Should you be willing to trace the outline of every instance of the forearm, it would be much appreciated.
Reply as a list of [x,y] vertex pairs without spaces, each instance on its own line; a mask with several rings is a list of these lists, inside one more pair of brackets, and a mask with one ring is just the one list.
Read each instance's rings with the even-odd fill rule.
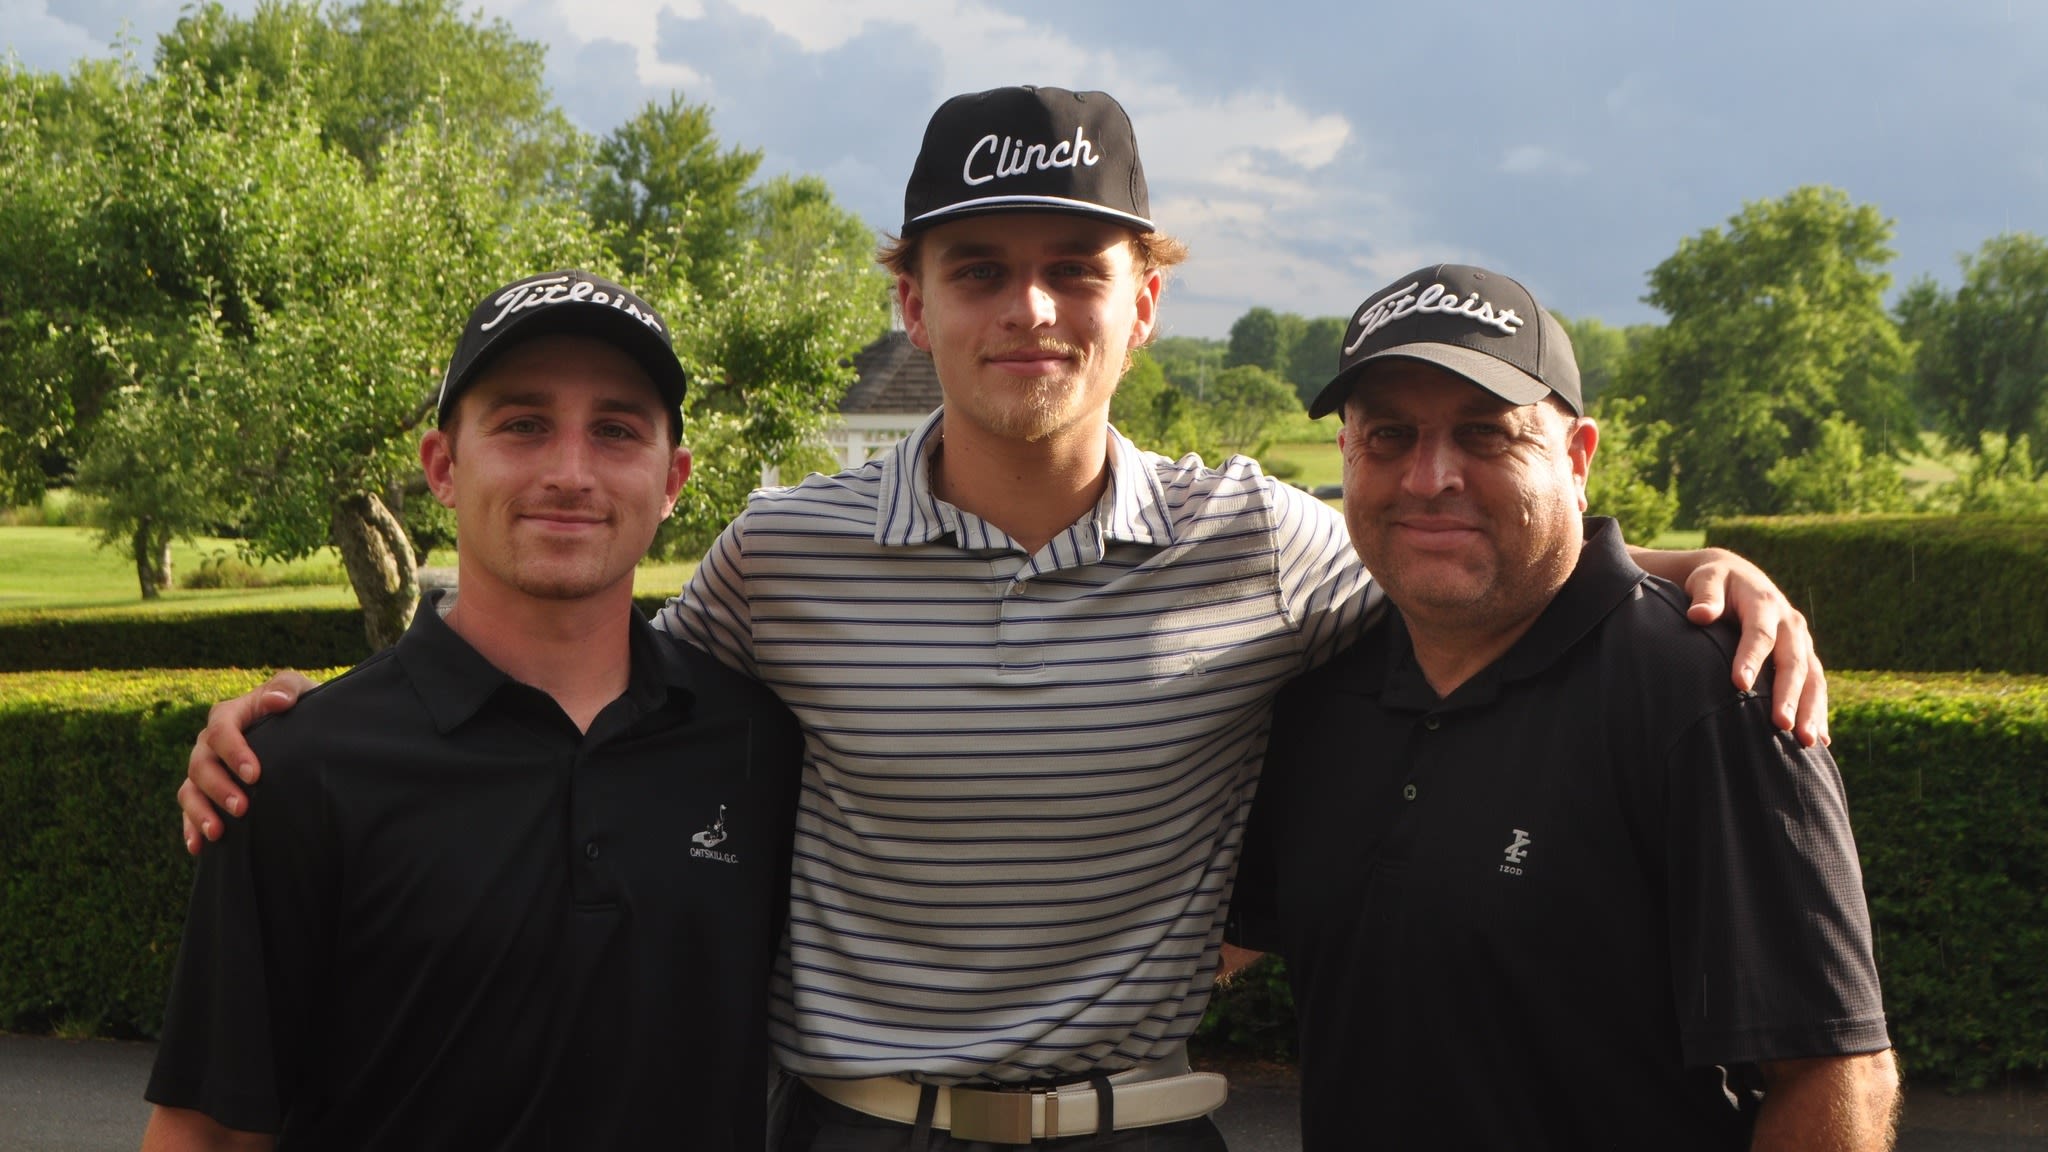
[[1735,554],[1719,548],[1705,548],[1686,550],[1660,550],[1631,545],[1626,549],[1632,561],[1645,572],[1679,585],[1683,587],[1695,571],[1710,563],[1727,560]]
[[275,1135],[226,1128],[205,1114],[194,1110],[159,1106],[154,1108],[142,1142],[142,1152],[266,1152],[276,1147]]
[[1894,1145],[1899,1094],[1896,1067],[1891,1051],[1856,1056],[1784,1062],[1763,1066],[1767,1087],[1752,1141],[1752,1152],[1888,1152]]

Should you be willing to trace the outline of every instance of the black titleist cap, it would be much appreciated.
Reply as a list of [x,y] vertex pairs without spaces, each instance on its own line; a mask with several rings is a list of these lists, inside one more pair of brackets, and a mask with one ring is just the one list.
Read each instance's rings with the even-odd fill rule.
[[1412,272],[1367,299],[1347,327],[1337,373],[1309,406],[1310,416],[1318,418],[1341,407],[1369,364],[1392,357],[1419,360],[1441,366],[1517,406],[1534,403],[1554,392],[1576,413],[1584,415],[1579,373],[1570,341],[1562,326],[1522,285],[1511,278],[1471,266],[1444,264]]
[[688,379],[674,350],[668,328],[650,304],[614,282],[579,270],[560,270],[519,279],[489,294],[476,306],[458,342],[441,387],[437,403],[439,424],[445,425],[457,399],[494,357],[519,341],[543,335],[562,334],[581,336],[612,344],[633,357],[653,381],[680,435],[682,424],[680,411]]
[[904,237],[951,219],[988,213],[1051,212],[1097,217],[1145,232],[1153,231],[1146,184],[1131,123],[1123,108],[1107,93],[1022,85],[957,96],[946,101],[930,120],[905,194]]

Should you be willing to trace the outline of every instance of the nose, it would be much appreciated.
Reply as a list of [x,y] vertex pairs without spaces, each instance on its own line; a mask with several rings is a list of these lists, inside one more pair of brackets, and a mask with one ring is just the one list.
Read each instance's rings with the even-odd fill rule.
[[1457,445],[1451,435],[1444,431],[1428,430],[1419,433],[1403,478],[1403,489],[1413,495],[1425,498],[1462,489],[1462,476]]
[[594,485],[594,449],[586,437],[575,435],[559,435],[554,438],[543,464],[541,480],[549,490],[577,492],[589,490]]
[[1052,293],[1040,279],[1034,276],[1018,277],[1017,283],[1007,299],[1004,319],[1005,325],[1013,329],[1031,329],[1051,326],[1055,322],[1056,310]]

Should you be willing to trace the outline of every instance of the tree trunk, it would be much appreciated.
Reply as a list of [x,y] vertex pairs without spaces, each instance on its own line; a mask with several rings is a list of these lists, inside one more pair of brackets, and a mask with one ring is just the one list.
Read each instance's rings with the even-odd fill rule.
[[171,550],[171,541],[167,533],[161,539],[155,542],[159,558],[157,582],[160,588],[166,589],[175,587],[174,574]]
[[336,508],[330,526],[330,539],[337,548],[364,615],[367,639],[373,651],[389,647],[399,639],[411,621],[418,598],[417,571],[409,538],[400,522],[374,493],[357,493],[344,498]]
[[160,564],[158,555],[152,545],[151,520],[144,516],[131,536],[131,555],[135,564],[142,599],[147,601],[160,599],[162,570],[168,564]]

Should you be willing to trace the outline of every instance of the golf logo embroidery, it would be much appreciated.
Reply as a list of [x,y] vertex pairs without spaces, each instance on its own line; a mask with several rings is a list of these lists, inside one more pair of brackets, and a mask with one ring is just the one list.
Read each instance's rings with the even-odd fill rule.
[[1523,871],[1520,866],[1527,856],[1532,841],[1528,833],[1521,829],[1512,829],[1513,840],[1504,851],[1505,862],[1498,868],[1501,873],[1520,876]]
[[728,837],[726,826],[726,806],[721,804],[715,821],[706,829],[691,836],[694,845],[690,851],[690,857],[713,860],[728,864],[737,864],[736,854],[716,850]]

